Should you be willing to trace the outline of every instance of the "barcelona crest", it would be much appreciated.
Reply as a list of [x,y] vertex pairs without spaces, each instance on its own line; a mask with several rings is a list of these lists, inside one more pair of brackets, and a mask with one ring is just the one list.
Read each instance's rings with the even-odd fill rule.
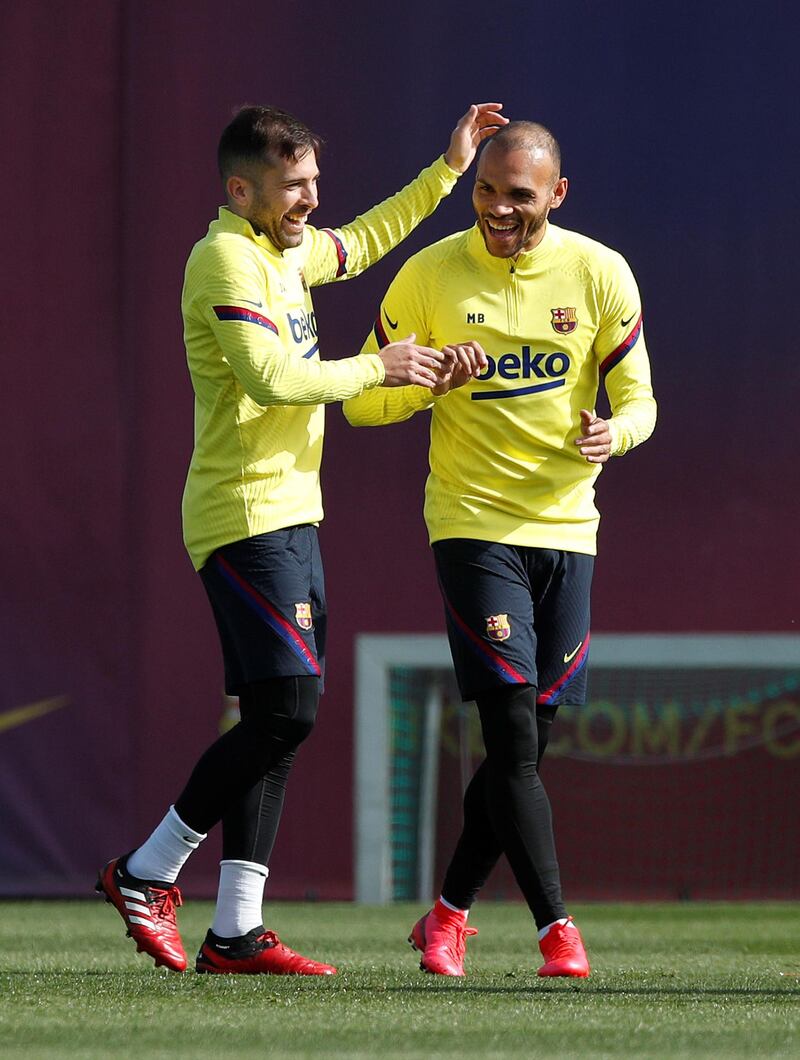
[[312,624],[311,604],[308,602],[295,603],[296,623],[301,629],[308,630],[312,628]]
[[495,641],[505,641],[510,635],[511,629],[507,613],[486,617],[486,632],[489,638]]
[[551,313],[552,317],[551,324],[553,328],[557,333],[565,335],[573,332],[577,326],[576,307],[564,307],[562,308],[551,308]]

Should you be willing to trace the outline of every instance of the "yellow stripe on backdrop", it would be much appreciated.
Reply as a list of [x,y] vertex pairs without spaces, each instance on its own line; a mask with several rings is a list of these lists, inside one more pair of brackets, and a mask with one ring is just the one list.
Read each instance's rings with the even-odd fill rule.
[[3,712],[0,716],[0,732],[15,728],[58,709],[62,708],[70,703],[70,698],[66,696],[59,696],[41,700]]

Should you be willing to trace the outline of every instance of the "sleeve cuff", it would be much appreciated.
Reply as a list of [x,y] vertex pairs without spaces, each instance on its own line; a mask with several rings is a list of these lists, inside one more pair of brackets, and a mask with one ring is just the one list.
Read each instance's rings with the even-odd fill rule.
[[369,370],[365,379],[365,386],[368,388],[381,385],[385,378],[385,369],[382,361],[380,357],[377,353],[362,353],[359,359],[363,358]]
[[416,411],[421,411],[432,407],[436,401],[436,397],[428,388],[420,386],[416,386],[409,392],[409,406]]
[[443,181],[452,188],[458,180],[463,174],[449,166],[445,159],[444,154],[442,154],[434,162],[431,167]]
[[610,456],[618,455],[620,443],[619,434],[617,427],[612,416],[608,421],[608,425],[611,437],[611,443]]
[[620,456],[625,454],[631,447],[630,432],[625,423],[621,423],[615,422],[615,417],[612,416],[608,421],[609,428],[612,440],[610,454],[612,456]]

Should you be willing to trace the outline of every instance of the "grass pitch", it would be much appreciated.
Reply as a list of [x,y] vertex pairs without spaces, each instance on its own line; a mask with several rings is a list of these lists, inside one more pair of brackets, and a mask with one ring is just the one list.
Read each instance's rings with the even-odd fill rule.
[[[467,979],[457,980],[424,975],[404,939],[422,907],[405,905],[366,909],[344,904],[272,904],[269,924],[295,949],[339,966],[340,975],[330,978],[201,976],[157,971],[147,957],[137,955],[117,913],[98,902],[9,902],[0,904],[0,1049],[5,1059],[93,1058],[274,1057],[490,1058],[511,1057],[800,1057],[800,915],[791,904],[586,905],[575,909],[594,970],[589,980],[541,980],[534,974],[539,963],[531,919],[522,904],[478,904],[469,920],[481,933],[468,942]],[[184,941],[192,957],[210,921],[212,905],[190,901],[179,913]]]

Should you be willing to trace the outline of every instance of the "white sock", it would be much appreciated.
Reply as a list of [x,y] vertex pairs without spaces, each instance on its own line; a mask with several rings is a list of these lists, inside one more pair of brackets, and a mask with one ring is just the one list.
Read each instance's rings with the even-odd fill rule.
[[262,924],[262,903],[268,868],[260,864],[237,860],[222,860],[220,864],[220,879],[215,914],[211,929],[215,935],[225,938],[241,937]]
[[141,880],[174,883],[186,860],[206,836],[196,832],[186,825],[171,806],[164,818],[151,835],[127,860],[127,872]]
[[552,926],[553,927],[556,923],[563,926],[572,923],[568,918],[562,918],[542,928],[538,933],[538,938],[540,941],[546,936]]
[[451,904],[440,895],[439,900],[444,907],[453,911],[457,912],[462,913],[465,918],[468,918],[469,910],[464,910]]

